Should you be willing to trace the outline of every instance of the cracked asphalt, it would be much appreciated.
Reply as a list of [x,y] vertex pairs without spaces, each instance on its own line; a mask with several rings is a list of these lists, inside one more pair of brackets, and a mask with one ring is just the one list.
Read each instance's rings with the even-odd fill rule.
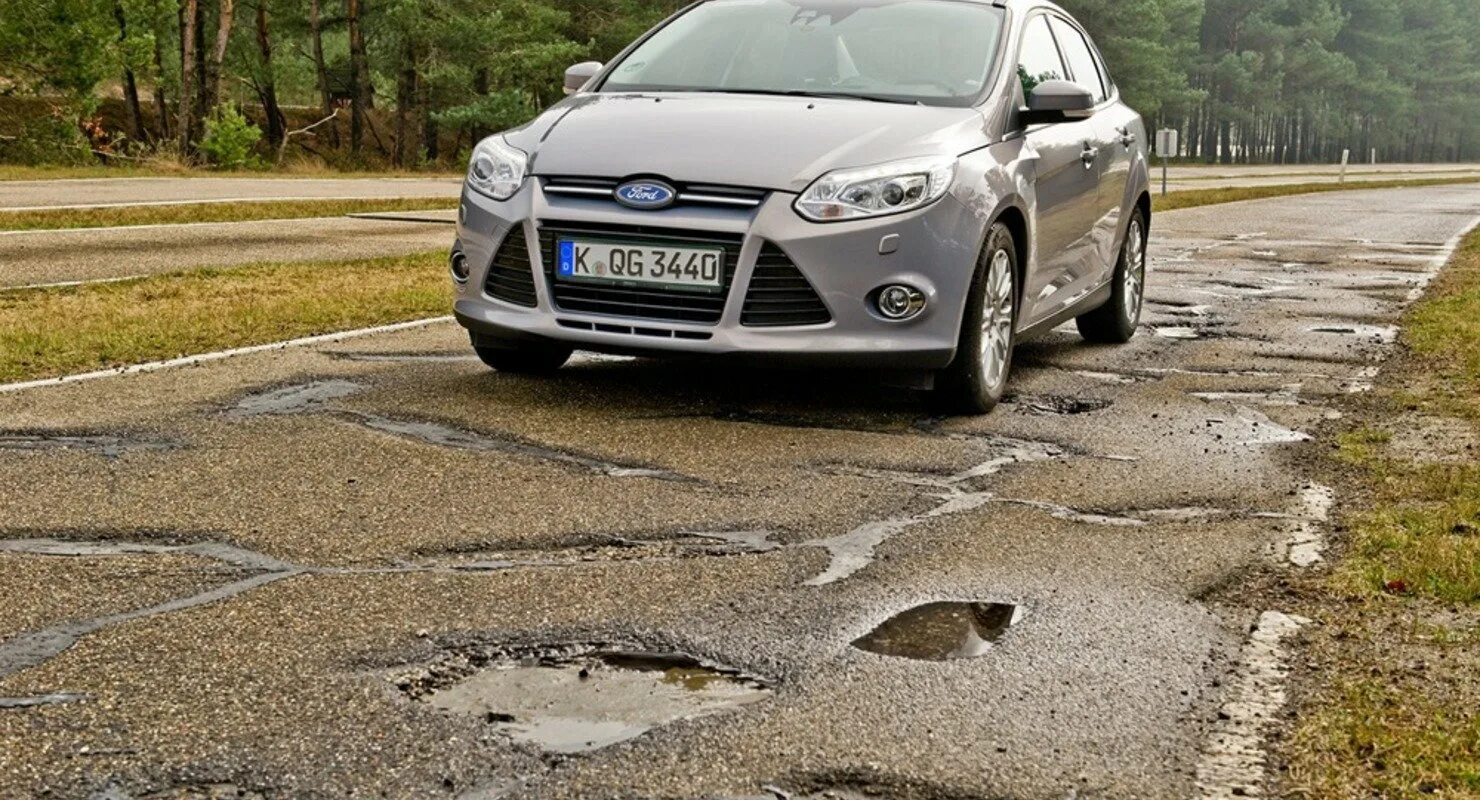
[[[1238,592],[1241,577],[1319,556],[1300,456],[1342,395],[1361,390],[1389,348],[1400,310],[1426,282],[1446,243],[1480,216],[1480,188],[1465,186],[1294,197],[1167,213],[1153,219],[1152,278],[1144,332],[1125,348],[1093,347],[1062,330],[1022,348],[1010,401],[991,417],[935,419],[911,392],[879,389],[867,376],[730,370],[712,366],[584,357],[549,380],[496,375],[470,357],[463,334],[449,324],[156,372],[0,395],[0,699],[0,757],[0,797],[800,797],[1183,798],[1201,793],[1195,778],[1242,646],[1269,601]],[[633,740],[576,756],[552,755],[510,740],[486,721],[408,699],[388,677],[470,643],[517,647],[616,641],[691,655],[766,679],[775,692],[761,703],[661,727]],[[899,612],[936,600],[1016,604],[1022,618],[981,658],[914,662],[861,651],[849,644]]]

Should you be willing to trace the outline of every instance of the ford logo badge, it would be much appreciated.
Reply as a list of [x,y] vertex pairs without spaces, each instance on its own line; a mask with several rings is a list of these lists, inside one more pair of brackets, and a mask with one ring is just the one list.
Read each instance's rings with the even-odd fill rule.
[[620,203],[631,208],[643,210],[656,210],[670,207],[677,200],[677,191],[671,186],[661,181],[636,181],[623,184],[615,190],[614,197]]

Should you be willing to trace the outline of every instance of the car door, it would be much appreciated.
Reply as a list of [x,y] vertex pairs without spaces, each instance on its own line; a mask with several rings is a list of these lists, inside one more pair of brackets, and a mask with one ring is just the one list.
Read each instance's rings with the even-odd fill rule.
[[[1029,126],[1024,132],[1028,148],[1036,154],[1033,262],[1026,279],[1021,317],[1026,328],[1061,311],[1080,296],[1095,257],[1093,236],[1099,183],[1098,143],[1092,119]],[[1070,75],[1050,27],[1050,15],[1040,12],[1026,20],[1018,62],[1025,100],[1034,85],[1045,80],[1068,80]]]
[[1091,291],[1111,279],[1119,251],[1119,231],[1126,184],[1129,179],[1131,164],[1130,152],[1136,141],[1132,126],[1133,120],[1127,118],[1127,110],[1112,102],[1112,87],[1093,46],[1085,32],[1062,17],[1053,16],[1052,26],[1073,80],[1095,94],[1096,110],[1091,118],[1097,150],[1098,193],[1093,225],[1093,256],[1086,265],[1085,279]]

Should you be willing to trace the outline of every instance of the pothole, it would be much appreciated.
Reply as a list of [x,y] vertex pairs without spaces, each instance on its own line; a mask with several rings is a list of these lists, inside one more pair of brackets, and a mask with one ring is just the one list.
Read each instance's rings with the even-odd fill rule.
[[1085,398],[1062,395],[1045,395],[1041,396],[1021,396],[1013,399],[1013,403],[1026,410],[1033,413],[1049,415],[1076,415],[1105,410],[1113,405],[1112,401],[1095,398]]
[[491,548],[461,551],[458,560],[449,562],[441,559],[425,566],[441,565],[456,571],[490,571],[523,568],[560,567],[599,562],[607,563],[765,554],[780,549],[783,545],[772,540],[773,530],[735,530],[707,532],[685,532],[672,536],[654,539],[634,539],[618,536],[607,536],[577,545],[540,550]]
[[1202,337],[1197,330],[1191,327],[1175,326],[1159,327],[1154,329],[1155,336],[1162,338],[1181,340],[1194,340]]
[[354,420],[368,428],[390,435],[453,449],[502,453],[555,463],[615,478],[643,478],[679,482],[694,482],[693,478],[653,467],[615,462],[575,452],[558,449],[531,442],[511,434],[496,434],[468,431],[432,422],[403,420],[368,414],[344,412],[343,416]]
[[1014,605],[967,602],[936,602],[915,607],[894,616],[852,643],[855,648],[880,655],[924,661],[948,661],[980,657],[990,650],[1022,617],[1022,608]]
[[1355,337],[1365,339],[1384,344],[1395,342],[1400,330],[1396,326],[1353,324],[1351,325],[1328,325],[1316,326],[1308,328],[1309,332],[1315,333]]
[[0,450],[29,451],[71,451],[91,453],[108,458],[117,458],[130,451],[160,452],[178,449],[179,445],[174,442],[106,434],[74,434],[39,432],[14,432],[0,435]]
[[681,653],[652,651],[640,647],[600,644],[570,644],[522,649],[477,648],[453,653],[428,667],[393,678],[395,685],[412,699],[446,711],[476,717],[510,739],[555,754],[585,753],[625,742],[672,723],[711,716],[766,700],[774,691],[769,681]]
[[318,410],[333,400],[342,399],[365,391],[364,385],[342,380],[325,380],[267,391],[246,396],[228,414],[234,417],[250,417],[270,415],[284,415],[305,413]]
[[90,695],[75,693],[53,693],[43,695],[20,697],[0,697],[0,709],[23,709],[54,705],[60,705],[80,702],[90,699]]

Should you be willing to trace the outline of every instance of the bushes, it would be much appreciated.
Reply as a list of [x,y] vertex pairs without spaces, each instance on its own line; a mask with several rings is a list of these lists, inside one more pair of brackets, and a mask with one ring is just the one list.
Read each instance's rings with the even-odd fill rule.
[[205,134],[197,146],[201,155],[213,166],[225,169],[255,169],[264,167],[264,163],[255,151],[262,138],[262,130],[249,121],[232,106],[223,105],[217,107],[205,121]]
[[75,123],[50,115],[42,115],[22,120],[12,134],[0,136],[0,162],[28,166],[53,165],[77,166],[93,161],[88,144]]

